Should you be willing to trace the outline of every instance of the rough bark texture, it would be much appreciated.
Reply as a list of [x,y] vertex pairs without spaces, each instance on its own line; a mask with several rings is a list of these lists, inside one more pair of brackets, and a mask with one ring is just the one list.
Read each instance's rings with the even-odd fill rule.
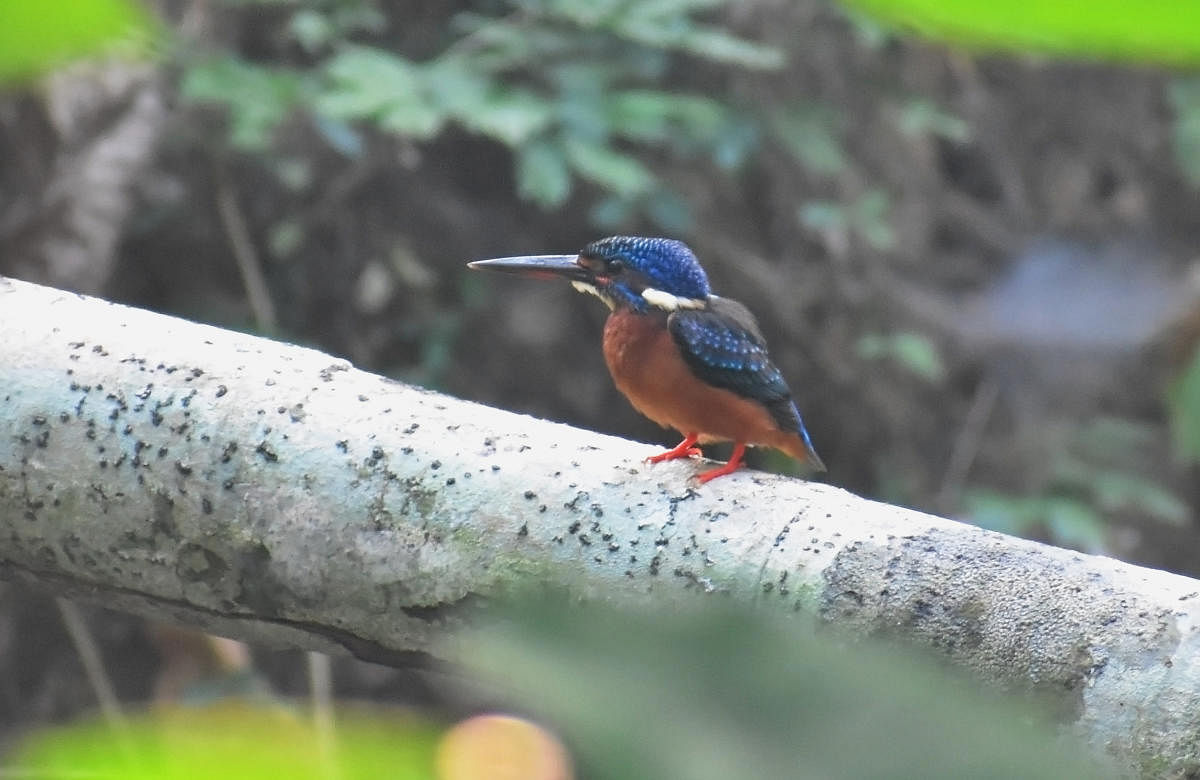
[[677,600],[720,596],[811,613],[864,634],[889,634],[920,641],[1003,687],[1038,691],[1054,700],[1070,727],[1135,771],[1149,775],[1200,772],[1200,581],[1014,539],[932,516],[864,500],[836,488],[745,471],[694,491],[685,486],[697,464],[642,465],[650,447],[455,400],[368,374],[321,353],[0,278],[0,564],[7,577],[27,579],[62,593],[232,636],[324,648],[340,646],[362,657],[390,663],[427,648],[465,617],[459,606],[516,586],[553,580],[586,595]]

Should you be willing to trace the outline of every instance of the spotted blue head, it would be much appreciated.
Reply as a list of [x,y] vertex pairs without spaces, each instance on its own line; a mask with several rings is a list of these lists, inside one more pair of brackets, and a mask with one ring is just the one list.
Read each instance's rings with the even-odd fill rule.
[[469,267],[507,272],[542,278],[567,278],[578,290],[597,295],[613,310],[624,309],[644,313],[654,310],[673,311],[683,308],[699,309],[704,307],[711,292],[706,275],[691,249],[680,241],[664,238],[614,236],[590,243],[576,255],[523,256],[471,262]]

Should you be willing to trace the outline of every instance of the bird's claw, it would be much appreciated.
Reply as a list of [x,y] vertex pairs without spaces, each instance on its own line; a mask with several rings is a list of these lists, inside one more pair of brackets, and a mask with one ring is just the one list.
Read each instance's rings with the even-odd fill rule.
[[685,450],[673,450],[647,457],[644,462],[651,464],[688,457],[700,457],[703,455],[702,450],[698,447],[690,447]]

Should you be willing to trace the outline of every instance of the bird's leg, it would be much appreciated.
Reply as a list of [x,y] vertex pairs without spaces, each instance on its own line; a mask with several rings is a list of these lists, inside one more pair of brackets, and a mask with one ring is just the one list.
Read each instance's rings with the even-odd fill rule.
[[695,478],[699,484],[704,484],[718,477],[729,474],[741,467],[746,445],[741,442],[737,442],[734,446],[730,459],[726,464],[717,468],[700,474]]
[[694,445],[698,442],[698,434],[694,433],[688,433],[680,444],[668,451],[646,458],[647,463],[655,463],[687,457],[702,455],[702,451]]

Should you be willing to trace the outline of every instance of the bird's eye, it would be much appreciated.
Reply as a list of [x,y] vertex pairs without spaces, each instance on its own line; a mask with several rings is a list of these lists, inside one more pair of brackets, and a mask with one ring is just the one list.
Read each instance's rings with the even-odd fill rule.
[[610,273],[618,273],[624,270],[625,265],[623,261],[619,259],[612,259],[607,262],[607,271]]

